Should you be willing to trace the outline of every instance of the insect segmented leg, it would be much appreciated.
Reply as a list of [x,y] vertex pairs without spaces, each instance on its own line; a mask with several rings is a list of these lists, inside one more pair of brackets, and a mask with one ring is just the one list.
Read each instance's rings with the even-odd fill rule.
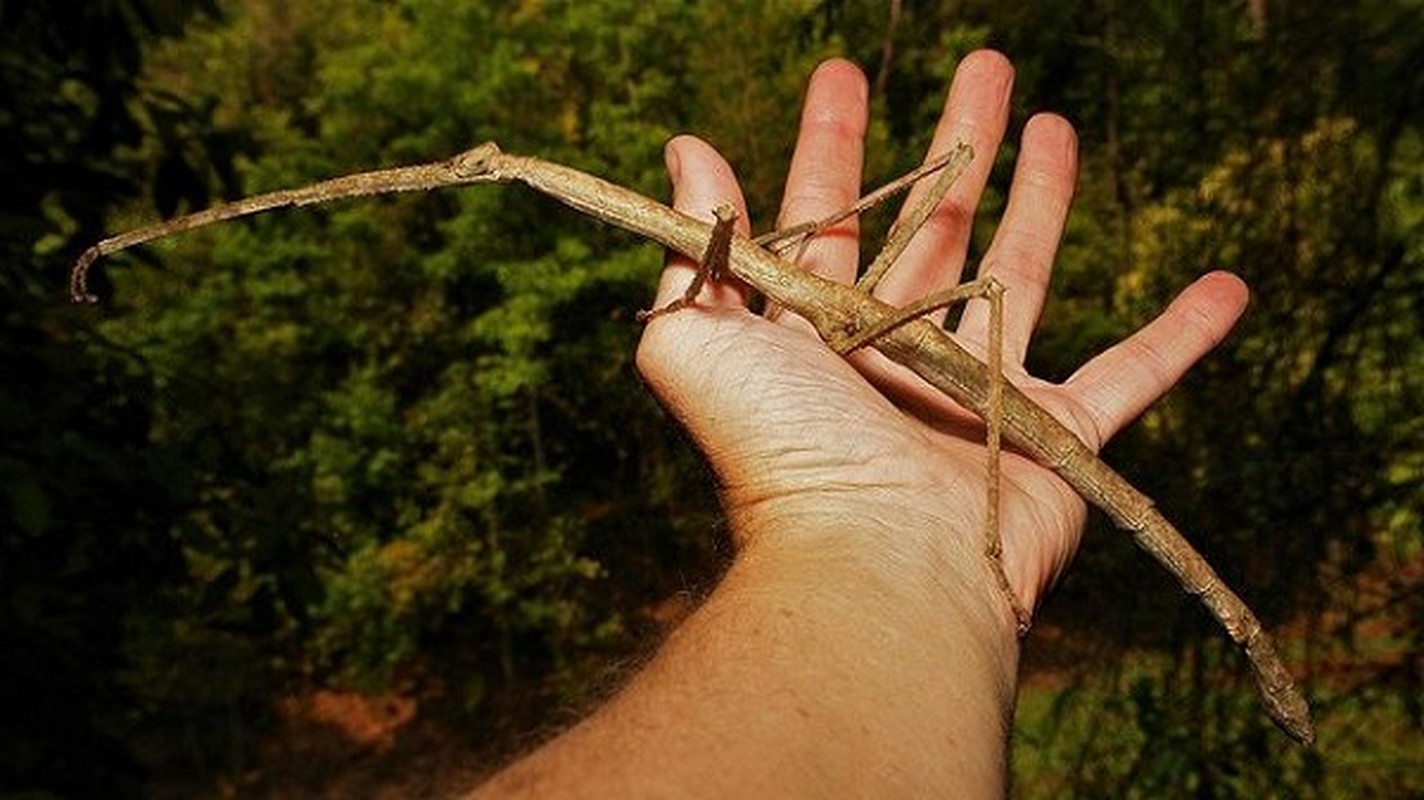
[[713,209],[714,225],[708,243],[694,276],[682,296],[658,308],[638,312],[637,319],[645,321],[692,306],[703,286],[709,281],[716,282],[727,273],[733,229],[737,215],[731,203],[722,203]]
[[[797,262],[811,240],[825,230],[852,216],[868,211],[888,199],[910,188],[920,180],[936,172],[944,171],[931,194],[935,206],[949,188],[959,177],[972,159],[972,148],[967,144],[961,143],[952,149],[925,161],[922,165],[866,195],[850,206],[825,218],[767,232],[754,238],[754,243],[778,255],[784,255],[795,247],[797,253],[791,260]],[[922,220],[909,231],[910,235],[922,224]]]
[[934,212],[973,158],[973,149],[967,144],[961,143],[951,152],[953,167],[944,171],[936,180],[926,196],[915,205],[909,216],[898,221],[893,225],[883,248],[857,282],[857,288],[867,293],[871,293],[893,264],[904,251],[913,237]]

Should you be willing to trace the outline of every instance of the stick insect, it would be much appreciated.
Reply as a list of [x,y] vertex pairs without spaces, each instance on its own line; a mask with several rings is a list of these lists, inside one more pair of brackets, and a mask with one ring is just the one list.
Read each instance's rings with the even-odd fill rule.
[[[985,420],[989,448],[985,553],[1023,631],[1029,618],[1003,573],[998,528],[1000,437],[1057,473],[1089,502],[1099,507],[1205,605],[1247,657],[1266,712],[1286,733],[1301,743],[1312,744],[1315,735],[1309,707],[1259,620],[1147,497],[1101,459],[1070,430],[1005,379],[1002,372],[1002,286],[986,277],[897,310],[869,294],[974,155],[963,143],[832,217],[753,239],[733,235],[731,210],[723,209],[712,223],[690,217],[629,189],[566,166],[532,157],[507,154],[488,142],[446,160],[348,175],[299,188],[262,194],[105,239],[82,253],[71,274],[70,289],[75,302],[95,302],[87,287],[87,274],[97,260],[135,245],[221,221],[282,207],[311,205],[345,198],[482,183],[521,183],[594,218],[632,232],[701,262],[699,276],[683,297],[650,314],[670,313],[694,303],[699,287],[725,270],[763,295],[776,308],[785,308],[808,320],[830,348],[843,355],[863,346],[877,349]],[[854,287],[833,282],[801,269],[783,253],[800,250],[815,234],[938,171],[933,189],[890,234],[886,245]],[[991,311],[987,363],[975,357],[924,316],[933,309],[975,297],[989,301]]]

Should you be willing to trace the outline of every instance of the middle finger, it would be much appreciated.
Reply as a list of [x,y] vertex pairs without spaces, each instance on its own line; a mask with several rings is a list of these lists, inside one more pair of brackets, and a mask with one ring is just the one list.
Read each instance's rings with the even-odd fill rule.
[[[1014,70],[1006,58],[997,52],[985,50],[970,54],[958,65],[929,153],[940,154],[965,141],[974,149],[974,158],[874,292],[877,297],[895,306],[905,305],[937,291],[954,286],[959,281],[972,230],[974,212],[993,165],[994,159],[1007,125]],[[906,199],[900,218],[905,218],[933,184],[933,177],[920,182]]]

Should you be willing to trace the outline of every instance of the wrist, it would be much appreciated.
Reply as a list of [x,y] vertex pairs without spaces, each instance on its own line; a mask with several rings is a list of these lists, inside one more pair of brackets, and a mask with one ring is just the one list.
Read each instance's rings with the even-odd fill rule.
[[[743,532],[743,545],[726,578],[705,607],[705,620],[755,627],[787,661],[759,660],[759,669],[805,673],[822,693],[810,701],[808,693],[785,690],[815,724],[816,741],[843,740],[849,749],[832,760],[849,763],[866,754],[889,752],[924,787],[996,786],[1002,775],[1016,692],[1019,642],[1011,615],[1005,612],[980,546],[955,553],[962,537],[945,533],[965,523],[923,514],[835,514],[828,503],[814,515],[786,511],[738,522],[758,529]],[[928,760],[913,764],[912,750]]]
[[838,575],[856,576],[844,589],[861,592],[883,606],[883,625],[916,626],[927,620],[954,624],[959,647],[969,643],[992,663],[991,669],[1007,677],[1010,691],[1016,676],[1019,647],[1016,620],[987,558],[982,527],[982,501],[931,509],[890,494],[868,501],[864,489],[840,496],[833,490],[821,490],[813,495],[786,497],[750,504],[728,505],[729,518],[738,550],[736,560],[741,567],[775,570],[782,580],[823,585]]

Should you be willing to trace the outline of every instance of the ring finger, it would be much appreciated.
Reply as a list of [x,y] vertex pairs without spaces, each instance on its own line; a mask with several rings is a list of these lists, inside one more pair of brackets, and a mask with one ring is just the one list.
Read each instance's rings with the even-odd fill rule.
[[[1076,136],[1071,125],[1061,117],[1045,114],[1033,117],[1025,127],[1007,206],[980,268],[980,275],[992,275],[1005,287],[1004,344],[1008,363],[1021,363],[1042,310],[1052,268],[1069,211],[1076,181]],[[988,311],[984,303],[973,303],[967,308],[958,330],[961,335],[973,341],[982,341],[987,333]]]

